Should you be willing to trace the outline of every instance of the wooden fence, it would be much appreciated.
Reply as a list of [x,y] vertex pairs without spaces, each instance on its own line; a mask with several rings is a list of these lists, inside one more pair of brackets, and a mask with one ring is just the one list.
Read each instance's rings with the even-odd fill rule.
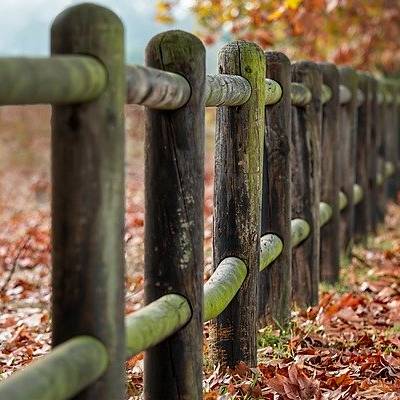
[[[0,383],[0,399],[62,400],[68,398],[106,400],[124,398],[124,359],[145,350],[145,399],[202,399],[202,368],[203,322],[212,320],[217,358],[230,367],[241,361],[256,366],[256,328],[274,320],[285,326],[293,304],[303,308],[317,303],[319,280],[335,283],[338,279],[340,253],[350,255],[353,241],[364,241],[383,219],[388,198],[394,198],[398,188],[399,84],[329,63],[297,62],[292,64],[282,52],[264,52],[256,44],[240,41],[229,43],[220,50],[218,75],[205,75],[205,48],[197,37],[181,31],[168,31],[153,38],[146,48],[146,67],[124,64],[123,27],[118,17],[105,8],[85,3],[65,10],[51,26],[51,58],[0,58],[0,104],[21,104],[52,103],[52,238],[53,286],[52,313],[53,351]],[[145,218],[145,307],[124,319],[124,128],[123,107],[126,102],[146,105]],[[203,286],[204,107],[217,106],[215,165],[214,238],[214,273]]]

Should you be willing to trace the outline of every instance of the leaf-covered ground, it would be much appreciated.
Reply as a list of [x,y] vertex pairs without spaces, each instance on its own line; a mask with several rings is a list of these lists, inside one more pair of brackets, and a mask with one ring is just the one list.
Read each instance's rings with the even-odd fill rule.
[[[378,237],[370,239],[367,248],[355,248],[351,264],[342,268],[341,282],[334,287],[321,286],[320,304],[312,309],[294,312],[291,326],[285,331],[266,327],[259,332],[259,367],[251,369],[241,364],[233,371],[225,371],[213,362],[208,338],[210,326],[205,325],[204,399],[275,399],[280,400],[307,399],[400,399],[400,207],[392,204],[389,208],[385,226],[381,228]],[[0,377],[4,378],[50,350],[50,290],[49,189],[49,110],[45,108],[1,108],[0,114]],[[128,110],[126,233],[126,313],[133,312],[141,307],[143,284],[143,170],[142,137],[137,131],[138,109]],[[209,155],[206,170],[205,233],[206,275],[209,274],[211,259],[212,193],[212,157]],[[143,354],[127,361],[129,399],[139,399],[142,391]]]

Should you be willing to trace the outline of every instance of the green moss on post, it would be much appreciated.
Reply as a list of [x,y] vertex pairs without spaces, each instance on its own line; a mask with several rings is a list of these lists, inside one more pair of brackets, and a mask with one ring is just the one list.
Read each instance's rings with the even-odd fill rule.
[[52,26],[51,43],[52,55],[81,54],[95,57],[102,63],[107,72],[107,87],[96,100],[71,106],[54,106],[52,117],[52,223],[53,297],[53,345],[57,345],[77,335],[87,334],[99,338],[106,348],[109,356],[109,363],[105,375],[74,398],[81,400],[100,400],[123,399],[125,391],[124,365],[125,355],[124,316],[124,167],[124,128],[123,109],[126,95],[125,82],[123,27],[118,17],[108,9],[92,4],[82,4],[68,9],[58,16]]
[[106,349],[97,339],[86,336],[80,336],[67,341],[53,349],[50,353],[14,374],[10,377],[0,382],[0,398],[6,400],[64,400],[71,398],[92,383],[104,373],[107,367],[108,361],[108,357]]

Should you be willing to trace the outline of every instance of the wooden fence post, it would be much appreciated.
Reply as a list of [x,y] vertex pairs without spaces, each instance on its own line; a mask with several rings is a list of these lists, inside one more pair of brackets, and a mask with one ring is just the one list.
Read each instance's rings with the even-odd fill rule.
[[370,199],[369,192],[370,158],[374,156],[370,153],[371,147],[371,122],[372,118],[371,109],[370,81],[369,76],[365,73],[358,73],[358,87],[365,99],[358,108],[357,116],[356,161],[356,183],[361,186],[363,193],[363,198],[355,207],[354,234],[354,239],[359,242],[365,242],[371,229],[370,212]]
[[329,87],[331,91],[331,98],[323,106],[321,150],[321,201],[328,203],[331,207],[332,211],[332,216],[328,224],[321,228],[320,261],[320,274],[321,280],[332,284],[338,281],[339,277],[340,260],[339,227],[340,218],[339,201],[339,117],[340,108],[339,107],[339,73],[337,68],[334,64],[328,63],[320,63],[319,66],[321,70],[323,78],[323,83]]
[[266,77],[277,81],[282,89],[282,96],[279,102],[265,107],[265,126],[262,197],[261,236],[269,233],[273,233],[279,236],[283,243],[283,249],[278,259],[265,270],[260,273],[259,282],[259,313],[260,321],[264,324],[275,320],[281,326],[285,326],[290,318],[291,295],[291,236],[290,223],[291,219],[290,180],[290,140],[291,118],[291,99],[290,95],[291,69],[290,61],[283,53],[270,51],[265,53],[266,61]]
[[292,65],[292,80],[305,85],[311,91],[312,97],[311,101],[303,107],[292,107],[292,140],[291,155],[292,183],[292,218],[301,218],[307,221],[311,230],[309,237],[299,247],[294,250],[292,258],[293,295],[293,302],[300,307],[304,307],[316,304],[318,300],[318,290],[320,275],[319,265],[320,245],[320,228],[319,215],[321,162],[320,161],[321,117],[322,113],[321,100],[322,75],[317,65],[312,62],[302,61]]
[[57,345],[77,335],[90,335],[99,339],[108,350],[109,364],[107,372],[96,382],[74,398],[95,400],[123,399],[125,391],[124,365],[125,353],[124,318],[124,124],[123,110],[125,97],[125,81],[123,25],[117,16],[105,8],[91,4],[82,4],[68,9],[58,16],[53,24],[51,34],[51,54],[83,54],[92,56],[101,61],[107,72],[108,78],[106,90],[95,100],[87,103],[64,106],[53,106],[52,123],[52,221],[53,307],[52,324],[53,345]]
[[376,234],[377,232],[378,218],[379,210],[378,197],[379,188],[377,184],[378,164],[378,151],[379,129],[380,129],[379,120],[378,87],[376,79],[370,76],[371,104],[371,114],[374,118],[371,118],[371,133],[369,161],[369,191],[371,231]]
[[178,293],[188,300],[192,310],[192,318],[186,326],[163,342],[147,351],[145,355],[145,398],[149,400],[202,399],[202,367],[203,319],[202,315],[203,299],[203,237],[204,233],[203,218],[204,188],[204,126],[205,50],[203,45],[197,37],[183,31],[169,31],[155,36],[149,43],[146,49],[146,64],[150,67],[181,74],[191,86],[191,97],[185,106],[173,111],[146,109],[145,212],[145,300],[147,304],[168,293]]
[[222,47],[219,56],[219,73],[240,75],[248,80],[252,88],[251,96],[247,102],[240,106],[218,108],[217,115],[215,162],[214,264],[215,268],[226,257],[232,256],[242,259],[247,266],[248,274],[241,288],[227,308],[216,320],[214,328],[219,359],[230,366],[236,365],[240,360],[254,367],[257,361],[256,326],[257,322],[257,280],[259,273],[262,167],[265,105],[265,58],[261,49],[253,43],[237,41]]
[[345,194],[347,198],[347,207],[341,212],[340,233],[341,247],[347,257],[350,255],[353,241],[354,217],[353,186],[355,182],[356,132],[357,114],[357,94],[358,80],[357,73],[352,69],[348,67],[339,67],[340,79],[340,83],[347,87],[351,93],[351,98],[349,102],[341,105],[340,128],[340,158],[339,162],[340,168],[340,179],[341,189]]
[[399,140],[398,136],[399,134],[397,122],[398,114],[398,108],[396,100],[397,92],[396,87],[392,81],[387,81],[385,94],[390,99],[387,103],[388,118],[387,133],[388,136],[387,141],[387,161],[391,162],[394,169],[393,174],[388,179],[388,196],[395,202],[398,188],[398,174],[399,170],[398,165],[398,152]]

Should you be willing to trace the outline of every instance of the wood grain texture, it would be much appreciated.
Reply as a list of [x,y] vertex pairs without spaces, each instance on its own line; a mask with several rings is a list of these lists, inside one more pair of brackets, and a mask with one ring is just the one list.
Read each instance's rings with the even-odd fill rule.
[[303,244],[293,251],[292,265],[293,302],[300,307],[306,307],[316,304],[318,300],[318,288],[320,276],[319,266],[320,252],[320,227],[319,214],[320,192],[321,157],[320,150],[322,115],[321,97],[322,75],[316,63],[303,61],[292,65],[292,80],[308,87],[312,94],[311,102],[303,107],[292,107],[291,160],[291,171],[292,187],[291,191],[292,201],[292,217],[305,219],[309,224],[311,232]]
[[339,120],[340,110],[339,102],[340,98],[339,81],[339,73],[337,68],[334,64],[328,63],[320,63],[319,66],[321,70],[324,84],[330,88],[331,94],[330,100],[323,105],[321,151],[321,201],[326,202],[331,207],[332,215],[329,222],[325,226],[321,228],[320,269],[320,274],[321,280],[332,284],[338,281],[339,277],[340,259],[340,245],[338,240],[340,227],[339,192]]
[[139,104],[156,109],[173,110],[182,107],[190,99],[191,89],[189,83],[180,75],[157,69],[136,65],[126,65],[127,95],[126,104]]
[[278,103],[265,107],[264,159],[263,164],[262,206],[261,227],[261,234],[274,233],[280,237],[284,246],[280,257],[267,269],[259,274],[259,316],[261,323],[277,321],[280,326],[286,326],[290,316],[291,292],[291,253],[290,238],[291,204],[290,181],[291,172],[290,165],[291,98],[290,93],[291,71],[290,61],[282,52],[266,52],[266,76],[280,83],[283,95]]
[[245,104],[235,107],[220,107],[217,112],[215,163],[214,220],[214,266],[218,266],[225,257],[236,257],[244,261],[248,270],[247,276],[239,291],[224,312],[217,318],[213,327],[215,338],[215,346],[220,362],[234,367],[240,360],[254,367],[257,362],[256,325],[257,319],[257,281],[259,274],[261,193],[265,103],[265,59],[262,50],[255,44],[237,40],[223,47],[219,55],[219,73],[240,75],[248,80],[252,88],[251,96]]
[[185,297],[189,302],[192,312],[192,317],[187,325],[161,343],[150,349],[145,353],[144,388],[145,398],[149,400],[196,400],[202,398],[203,260],[203,246],[204,158],[204,128],[205,50],[200,40],[191,34],[181,31],[169,31],[153,37],[146,49],[146,64],[150,67],[181,74],[191,86],[191,96],[188,102],[178,110],[166,111],[146,108],[145,165],[145,303],[148,304],[166,294],[175,293]]
[[80,103],[93,100],[99,96],[106,86],[107,80],[107,74],[102,64],[92,57],[77,55],[67,55],[63,56],[55,56],[48,58],[29,58],[25,57],[7,58],[0,58],[0,79],[2,83],[0,89],[0,105],[43,104],[67,104]]
[[68,9],[57,17],[52,27],[51,38],[51,54],[76,54],[93,56],[102,62],[108,75],[107,87],[97,99],[91,102],[69,106],[54,106],[52,117],[52,248],[53,273],[52,277],[53,297],[52,340],[54,346],[78,335],[90,335],[99,339],[105,346],[109,355],[109,363],[105,374],[97,381],[79,394],[73,399],[98,400],[121,399],[125,396],[124,275],[124,146],[124,126],[123,109],[125,98],[125,82],[123,28],[121,21],[114,13],[102,7],[91,4],[82,4]]
[[357,117],[356,163],[355,170],[356,174],[356,183],[362,188],[364,195],[362,201],[355,205],[354,226],[354,241],[366,244],[367,236],[371,229],[370,212],[369,178],[370,174],[370,159],[374,155],[370,153],[371,141],[371,126],[372,122],[371,103],[371,92],[369,76],[365,73],[358,73],[358,87],[364,98],[364,100],[358,108]]
[[357,73],[352,69],[348,67],[339,67],[340,83],[348,88],[351,93],[351,97],[350,101],[341,105],[340,128],[339,138],[340,144],[340,155],[339,159],[340,173],[340,188],[347,197],[347,207],[341,212],[340,233],[341,249],[346,256],[350,256],[353,241],[354,219],[353,188],[355,181],[356,140],[357,130],[357,94],[358,80]]

